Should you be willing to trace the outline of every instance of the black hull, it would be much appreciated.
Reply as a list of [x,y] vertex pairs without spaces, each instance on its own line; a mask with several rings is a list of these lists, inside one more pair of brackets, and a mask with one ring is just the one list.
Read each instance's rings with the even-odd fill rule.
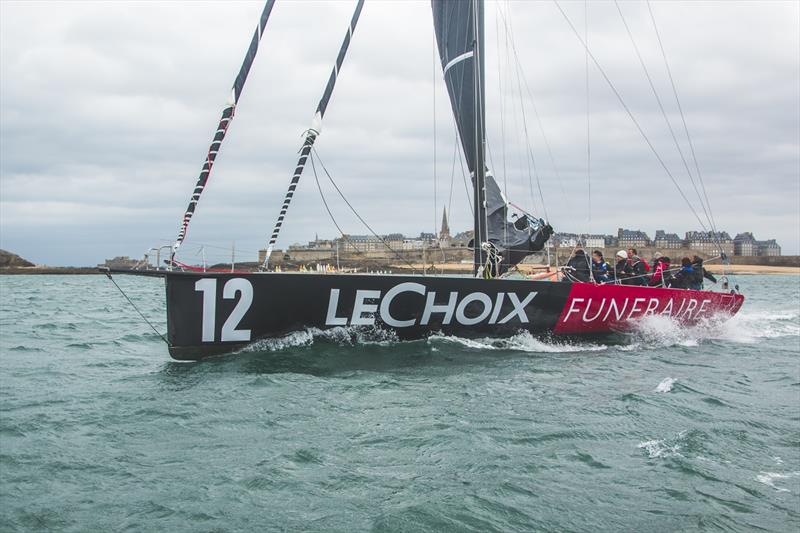
[[468,277],[440,276],[267,273],[195,273],[173,272],[166,275],[166,286],[169,352],[174,359],[195,360],[212,355],[235,351],[259,339],[279,336],[308,328],[326,329],[351,326],[372,326],[392,331],[400,340],[424,338],[434,332],[462,336],[512,335],[523,329],[535,334],[551,333],[563,335],[600,334],[624,329],[624,325],[646,314],[668,314],[690,322],[719,311],[734,313],[741,306],[742,297],[738,295],[641,287],[603,286],[519,279],[487,280]]

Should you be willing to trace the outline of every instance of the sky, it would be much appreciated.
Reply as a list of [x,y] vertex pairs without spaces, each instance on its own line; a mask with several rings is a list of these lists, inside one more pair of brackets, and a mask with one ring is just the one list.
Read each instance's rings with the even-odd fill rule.
[[[92,265],[119,254],[140,257],[148,248],[173,242],[225,101],[263,6],[261,2],[0,2],[0,247],[43,265]],[[553,1],[486,2],[486,108],[490,165],[511,202],[548,219],[559,232],[616,233],[617,227],[682,233],[710,226],[613,0],[558,3],[581,36],[588,30],[588,47],[678,185],[674,184],[593,62],[589,65],[587,98],[586,51]],[[708,2],[652,1],[651,5],[684,114],[716,227],[732,234],[751,230],[758,239],[776,238],[786,254],[800,253],[800,1]],[[377,233],[435,231],[447,206],[453,232],[471,228],[472,218],[460,165],[454,162],[455,137],[452,117],[436,53],[429,2],[367,0],[316,144],[321,160],[355,209]],[[310,125],[356,1],[277,1],[233,121],[180,253],[184,261],[199,262],[202,248],[209,261],[228,259],[234,246],[238,261],[254,260],[271,233],[296,161],[304,132]],[[681,118],[645,2],[618,2],[690,169],[697,180]],[[277,247],[339,235],[321,200],[313,174],[307,167],[285,221]],[[319,183],[338,225],[348,234],[368,234],[322,174]]]

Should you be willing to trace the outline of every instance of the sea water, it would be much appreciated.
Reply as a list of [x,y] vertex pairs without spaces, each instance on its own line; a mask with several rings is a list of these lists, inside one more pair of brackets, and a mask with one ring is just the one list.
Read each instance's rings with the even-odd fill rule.
[[[609,342],[561,343],[519,334],[510,338],[436,338],[403,343],[379,332],[363,330],[306,331],[253,345],[240,353],[195,363],[172,362],[162,341],[103,276],[1,276],[0,281],[0,531],[532,531],[798,530],[800,523],[800,277],[738,277],[747,300],[739,315],[723,326],[681,329],[667,319],[653,318],[631,335]],[[163,280],[117,277],[118,282],[160,331],[166,329]]]

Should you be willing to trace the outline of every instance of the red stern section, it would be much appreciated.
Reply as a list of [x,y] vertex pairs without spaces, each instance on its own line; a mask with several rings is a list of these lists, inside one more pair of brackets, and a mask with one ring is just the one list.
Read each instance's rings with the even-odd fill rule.
[[719,314],[733,316],[739,309],[745,299],[742,295],[713,292],[634,286],[606,285],[597,285],[586,283],[574,283],[554,330],[558,334],[598,333],[628,329],[639,320],[650,315],[668,316],[682,323],[690,325]]

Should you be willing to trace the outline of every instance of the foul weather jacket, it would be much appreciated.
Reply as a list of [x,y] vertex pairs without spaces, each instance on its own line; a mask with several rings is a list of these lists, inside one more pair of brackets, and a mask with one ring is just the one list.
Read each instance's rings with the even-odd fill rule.
[[691,265],[687,265],[682,267],[672,279],[669,286],[672,288],[689,289],[691,286],[696,274]]
[[579,251],[568,261],[567,266],[573,269],[569,274],[576,281],[585,282],[589,282],[591,277],[591,273],[589,265],[589,258],[581,251]]

